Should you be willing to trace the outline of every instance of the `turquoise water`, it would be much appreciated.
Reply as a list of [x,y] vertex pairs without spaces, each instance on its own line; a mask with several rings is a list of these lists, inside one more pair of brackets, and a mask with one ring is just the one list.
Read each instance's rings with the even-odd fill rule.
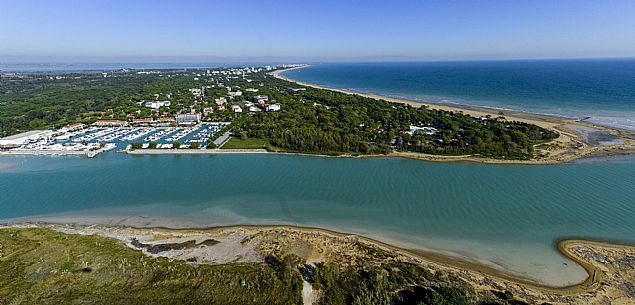
[[458,62],[399,63],[348,64],[323,64],[286,72],[284,76],[301,81],[333,88],[338,88],[443,104],[459,104],[507,109],[567,117],[576,119],[590,117],[589,121],[603,125],[635,130],[635,59],[607,60],[493,61]]
[[567,235],[635,242],[635,158],[631,157],[609,161],[587,161],[570,164],[539,166],[515,165],[489,165],[466,163],[435,163],[401,159],[356,159],[277,155],[124,155],[110,152],[91,159],[80,157],[0,157],[0,219],[23,217],[34,219],[47,215],[117,216],[122,218],[133,215],[165,220],[169,224],[207,226],[234,224],[264,224],[279,223],[323,227],[362,234],[400,245],[449,252],[553,284],[573,283],[584,278],[584,270],[557,254],[553,247],[554,240]]

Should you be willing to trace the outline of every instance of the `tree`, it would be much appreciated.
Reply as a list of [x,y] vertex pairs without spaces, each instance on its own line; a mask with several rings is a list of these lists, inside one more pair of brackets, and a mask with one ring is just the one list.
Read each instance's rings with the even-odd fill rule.
[[153,141],[149,143],[149,148],[154,149],[156,149],[158,145],[159,144],[155,141]]
[[141,149],[143,146],[144,145],[140,142],[134,142],[131,147],[133,149]]
[[200,148],[200,144],[197,142],[191,142],[190,147],[192,149],[196,149]]
[[171,144],[173,144],[173,148],[177,149],[180,148],[181,144],[180,142],[176,141]]

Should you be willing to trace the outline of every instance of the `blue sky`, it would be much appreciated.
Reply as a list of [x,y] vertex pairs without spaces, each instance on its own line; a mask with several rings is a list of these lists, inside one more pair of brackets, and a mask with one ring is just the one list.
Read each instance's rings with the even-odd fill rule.
[[196,61],[232,59],[265,59],[309,61],[498,59],[529,58],[635,57],[635,1],[631,0],[559,0],[555,1],[529,0],[523,1],[507,0],[383,1],[365,0],[314,1],[260,0],[190,1],[102,0],[98,1],[46,0],[0,0],[0,61],[23,60],[62,60],[109,61],[132,60],[167,61]]

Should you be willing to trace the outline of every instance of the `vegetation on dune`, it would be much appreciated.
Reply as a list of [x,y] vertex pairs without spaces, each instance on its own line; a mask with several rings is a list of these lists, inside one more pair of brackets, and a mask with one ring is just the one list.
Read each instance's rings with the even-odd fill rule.
[[[140,251],[128,247],[118,240],[92,235],[88,236],[62,233],[46,228],[0,228],[0,304],[267,304],[302,304],[302,280],[309,282],[320,295],[319,304],[334,305],[428,304],[432,305],[495,304],[523,304],[507,292],[496,292],[480,297],[469,284],[455,277],[432,273],[420,265],[386,259],[386,254],[376,253],[371,260],[344,266],[331,262],[309,265],[293,254],[285,254],[280,257],[268,255],[262,263],[237,263],[222,265],[189,264],[183,261],[149,257]],[[172,249],[184,249],[202,246],[214,246],[218,241],[209,239],[199,243],[193,241],[149,246],[133,239],[135,245],[157,254]]]
[[163,258],[150,258],[138,251],[127,247],[117,240],[95,236],[69,235],[46,229],[1,229],[0,234],[1,257],[0,262],[0,304],[70,304],[74,303],[89,304],[302,304],[297,288],[302,283],[298,273],[281,274],[268,264],[193,265],[180,261],[173,261]]

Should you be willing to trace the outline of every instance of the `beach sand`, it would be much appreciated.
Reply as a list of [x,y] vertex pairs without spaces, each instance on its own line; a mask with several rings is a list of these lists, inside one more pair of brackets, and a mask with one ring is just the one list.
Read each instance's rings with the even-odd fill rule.
[[[569,239],[558,241],[555,247],[563,254],[582,266],[588,273],[587,279],[581,283],[565,287],[552,287],[511,275],[496,269],[432,252],[410,250],[396,247],[368,238],[324,229],[288,226],[235,226],[191,229],[139,228],[119,226],[55,224],[14,224],[7,227],[45,227],[69,234],[99,235],[120,240],[128,246],[155,257],[159,256],[205,264],[216,264],[262,262],[267,255],[283,256],[290,253],[302,258],[303,263],[332,262],[344,267],[359,267],[364,264],[387,260],[407,262],[422,265],[433,273],[445,277],[456,277],[472,285],[480,295],[493,291],[511,291],[517,297],[531,303],[574,304],[633,304],[635,300],[635,247],[627,245],[578,239]],[[151,245],[177,243],[194,240],[198,243],[208,240],[218,241],[212,246],[163,251],[159,253],[150,253],[132,240]]]
[[[290,70],[303,68],[308,66],[304,66],[275,71],[269,74],[279,79],[295,83],[302,86],[335,91],[340,93],[357,95],[393,103],[405,104],[418,108],[423,106],[430,109],[454,112],[458,112],[475,117],[489,116],[494,117],[503,117],[509,121],[518,121],[533,124],[548,129],[557,131],[561,136],[545,145],[535,146],[538,157],[531,160],[506,160],[486,158],[475,156],[449,156],[433,155],[411,152],[393,152],[390,156],[442,162],[463,161],[491,163],[551,164],[569,162],[580,158],[618,154],[630,154],[635,153],[635,138],[632,131],[610,128],[596,125],[586,122],[556,117],[506,110],[502,110],[470,106],[453,106],[425,103],[367,93],[354,92],[340,89],[322,87],[317,85],[301,82],[285,77],[283,73]],[[589,142],[587,135],[589,131],[601,133],[617,140],[599,145]],[[581,132],[583,127],[588,132]],[[576,125],[582,128],[571,128]]]

